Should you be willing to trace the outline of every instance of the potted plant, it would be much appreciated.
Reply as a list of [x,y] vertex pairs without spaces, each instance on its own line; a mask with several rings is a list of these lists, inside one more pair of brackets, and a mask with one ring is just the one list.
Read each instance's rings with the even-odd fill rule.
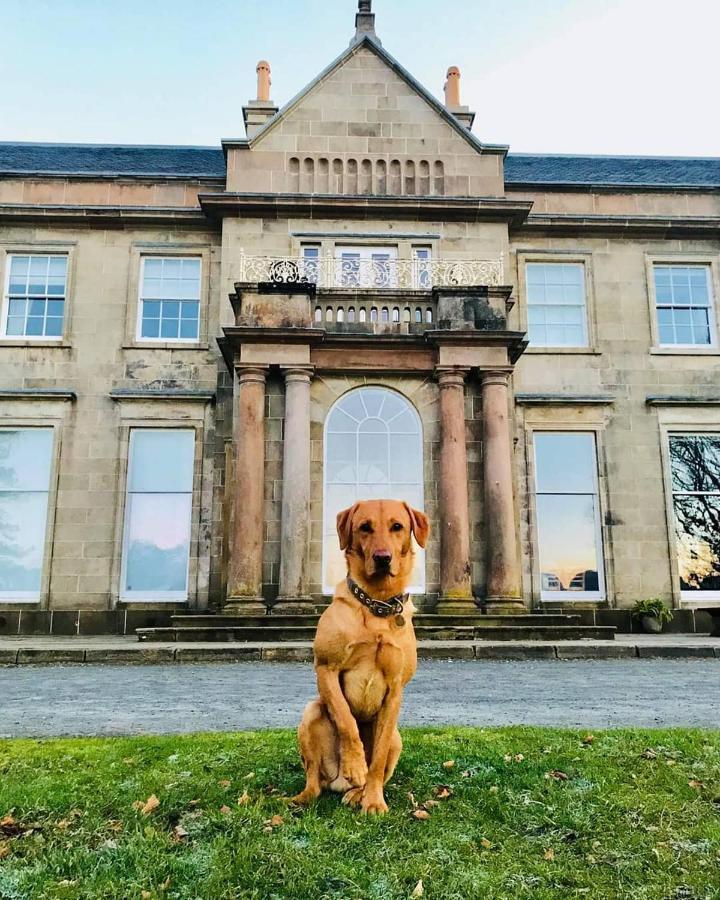
[[649,599],[637,601],[633,609],[632,614],[633,619],[640,622],[644,631],[651,634],[661,633],[665,624],[671,621],[673,617],[673,613],[660,598],[651,598]]

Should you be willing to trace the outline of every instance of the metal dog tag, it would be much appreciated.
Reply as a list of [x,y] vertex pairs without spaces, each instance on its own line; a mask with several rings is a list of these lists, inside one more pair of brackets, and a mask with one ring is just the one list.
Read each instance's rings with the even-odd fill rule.
[[399,627],[403,627],[405,624],[405,620],[403,616],[399,614],[395,616],[395,624]]

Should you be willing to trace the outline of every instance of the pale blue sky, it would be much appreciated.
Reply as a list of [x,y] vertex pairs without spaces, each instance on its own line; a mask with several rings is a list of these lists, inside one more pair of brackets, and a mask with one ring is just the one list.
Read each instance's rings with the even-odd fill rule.
[[[717,113],[717,37],[720,32],[720,1],[709,0],[478,0],[374,0],[378,33],[388,51],[439,97],[448,65],[457,64],[463,73],[463,100],[478,113],[474,131],[483,141],[509,143],[512,150],[528,152],[640,153],[654,155],[720,155],[720,130]],[[256,61],[269,58],[273,71],[273,99],[282,106],[347,45],[354,31],[355,0],[1,0],[3,47],[0,56],[0,140],[115,143],[218,144],[221,138],[243,136],[241,105],[254,95]]]

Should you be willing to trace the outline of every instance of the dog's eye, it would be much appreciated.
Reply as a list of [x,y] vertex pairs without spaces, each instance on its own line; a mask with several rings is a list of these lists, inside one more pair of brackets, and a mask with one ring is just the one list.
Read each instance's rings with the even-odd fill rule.
[[366,522],[360,525],[359,530],[364,533],[372,533],[372,528],[370,524]]
[[403,526],[401,523],[397,522],[391,526],[391,531],[397,532],[398,531],[403,530]]

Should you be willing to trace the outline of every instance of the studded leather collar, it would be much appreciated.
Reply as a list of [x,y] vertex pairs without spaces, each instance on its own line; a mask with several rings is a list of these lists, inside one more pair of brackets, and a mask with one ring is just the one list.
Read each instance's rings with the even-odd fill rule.
[[376,616],[382,618],[386,618],[392,615],[401,616],[403,611],[404,605],[408,598],[408,594],[402,594],[392,597],[387,601],[383,601],[375,599],[369,596],[352,578],[348,576],[347,583],[349,589],[353,596]]

